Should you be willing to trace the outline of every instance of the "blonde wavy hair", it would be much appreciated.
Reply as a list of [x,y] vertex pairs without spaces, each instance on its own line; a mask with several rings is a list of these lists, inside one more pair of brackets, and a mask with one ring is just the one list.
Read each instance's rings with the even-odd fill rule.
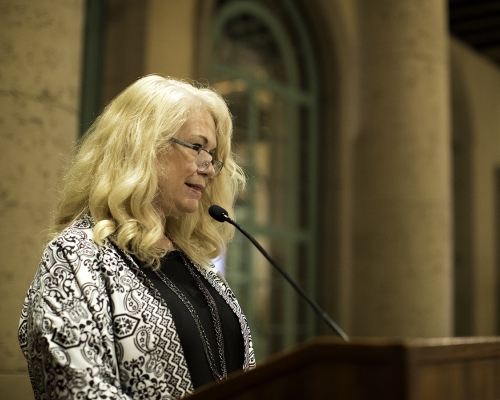
[[[89,212],[95,222],[93,230],[95,243],[101,245],[109,238],[123,250],[133,254],[148,265],[158,267],[160,258],[167,252],[154,246],[165,234],[196,263],[206,266],[221,253],[234,234],[234,227],[229,224],[222,224],[212,219],[207,212],[210,205],[217,204],[226,209],[230,216],[234,216],[233,207],[236,194],[245,184],[244,174],[235,162],[231,151],[232,121],[229,110],[223,98],[209,87],[156,75],[148,75],[138,80],[111,101],[89,129],[80,145],[76,156],[63,181],[51,238]],[[224,166],[220,173],[208,183],[196,212],[177,218],[166,218],[155,204],[155,199],[158,194],[158,153],[172,145],[169,141],[192,114],[201,109],[207,109],[215,121],[217,145],[214,158],[222,161]]]

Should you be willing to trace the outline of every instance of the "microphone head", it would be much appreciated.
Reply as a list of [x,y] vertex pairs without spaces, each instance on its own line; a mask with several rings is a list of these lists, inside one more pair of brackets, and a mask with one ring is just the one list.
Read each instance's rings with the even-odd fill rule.
[[217,205],[211,205],[209,209],[209,214],[211,217],[219,222],[226,222],[230,221],[230,219],[226,210],[221,207]]

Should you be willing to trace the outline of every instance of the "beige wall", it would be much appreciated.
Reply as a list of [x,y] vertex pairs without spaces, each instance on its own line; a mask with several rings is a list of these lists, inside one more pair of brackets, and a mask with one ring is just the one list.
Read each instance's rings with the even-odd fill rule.
[[26,373],[26,363],[17,342],[17,327],[23,301],[41,256],[44,235],[54,204],[54,186],[59,177],[64,159],[71,154],[77,134],[79,110],[83,8],[84,0],[3,0],[0,4],[0,147],[2,151],[0,163],[0,291],[2,298],[0,305],[0,392],[0,399],[33,398]]
[[471,311],[464,310],[472,315],[472,335],[493,335],[498,334],[499,311],[498,306],[498,274],[499,264],[496,258],[499,244],[495,225],[500,206],[499,199],[495,199],[496,193],[495,169],[500,168],[500,68],[459,41],[451,40],[451,51],[454,73],[452,82],[455,94],[464,98],[455,100],[455,104],[461,104],[460,108],[455,110],[454,123],[456,130],[469,130],[463,134],[470,135],[472,179],[471,191],[472,195],[471,220],[471,270],[470,282],[472,294],[470,298]]
[[[193,64],[196,58],[195,41],[199,28],[196,24],[199,0],[146,0],[139,2],[134,2],[126,0],[103,0],[106,18],[103,28],[103,61],[101,85],[101,106],[109,102],[119,93],[141,76],[154,73],[181,78],[193,78]],[[202,5],[209,4],[205,0]]]
[[[350,300],[354,296],[351,264],[353,255],[351,226],[352,220],[352,205],[356,200],[352,194],[352,171],[351,158],[356,154],[352,144],[356,137],[358,127],[363,118],[358,105],[361,75],[357,51],[359,43],[355,1],[346,2],[319,0],[317,4],[321,17],[313,17],[314,29],[321,34],[318,48],[322,51],[324,81],[327,92],[324,99],[325,129],[324,147],[331,149],[337,146],[341,149],[338,160],[326,159],[324,167],[327,185],[340,191],[336,193],[332,190],[326,192],[327,203],[323,217],[326,226],[322,233],[325,245],[322,250],[323,257],[326,267],[323,273],[324,291],[323,303],[328,311],[337,318],[342,327],[349,327],[352,315]],[[452,82],[454,98],[453,103],[461,103],[463,107],[451,110],[457,113],[452,117],[454,129],[468,129],[473,141],[472,181],[473,199],[472,222],[470,226],[464,223],[459,229],[466,230],[471,229],[472,245],[470,252],[472,259],[471,276],[465,276],[463,283],[458,285],[458,290],[466,292],[462,303],[469,309],[448,307],[447,319],[467,313],[472,315],[471,323],[472,327],[466,334],[485,335],[498,334],[499,262],[496,257],[499,245],[495,230],[495,207],[500,207],[495,201],[494,168],[500,168],[500,106],[499,67],[458,41],[451,39],[451,68],[460,74],[454,73]],[[338,206],[339,215],[332,215],[332,207],[328,207],[328,203]],[[340,243],[338,258],[335,258],[336,240]],[[326,29],[320,30],[321,21],[325,21]],[[466,191],[470,187],[458,187],[457,191]],[[399,300],[393,296],[394,303]],[[453,240],[448,246],[454,246]],[[458,84],[462,89],[456,90]],[[456,126],[458,120],[461,126]]]
[[[329,150],[329,156],[324,158],[321,171],[325,178],[323,198],[325,203],[322,219],[323,304],[349,334],[404,336],[439,336],[451,334],[452,328],[451,286],[451,256],[452,240],[450,236],[449,127],[447,36],[445,26],[444,2],[426,2],[425,12],[414,12],[412,2],[386,1],[376,5],[358,0],[354,1],[316,1],[319,11],[308,16],[313,20],[311,28],[316,34],[322,67],[323,97],[321,118],[324,131],[322,147]],[[358,176],[369,176],[374,187],[370,187]],[[360,203],[365,203],[365,214],[360,222]],[[371,141],[362,155],[362,144]],[[324,20],[327,29],[318,30]],[[352,168],[355,159],[358,173]],[[337,149],[337,160],[331,155]],[[389,199],[394,203],[382,206]],[[406,16],[403,24],[400,15]]]
[[193,78],[194,41],[196,34],[196,0],[149,0],[145,44],[145,74],[158,73],[179,78]]
[[352,275],[352,302],[350,331],[352,335],[395,337],[435,337],[448,336],[453,333],[452,312],[452,271],[451,168],[448,40],[445,0],[421,0],[417,6],[413,0],[386,0],[378,2],[358,0],[358,20],[360,67],[360,125],[353,147]]
[[[321,195],[322,203],[321,209],[322,225],[320,236],[320,258],[322,282],[320,302],[328,313],[344,328],[350,325],[351,273],[352,250],[351,245],[351,217],[352,195],[351,191],[352,171],[352,142],[356,136],[359,124],[359,111],[358,107],[359,81],[358,40],[356,18],[356,4],[355,0],[341,1],[319,0],[315,8],[308,10],[313,23],[311,28],[318,45],[320,76],[323,92],[321,96],[321,118],[322,132],[321,139],[323,153],[321,169],[324,182]],[[325,326],[323,333],[331,333]]]

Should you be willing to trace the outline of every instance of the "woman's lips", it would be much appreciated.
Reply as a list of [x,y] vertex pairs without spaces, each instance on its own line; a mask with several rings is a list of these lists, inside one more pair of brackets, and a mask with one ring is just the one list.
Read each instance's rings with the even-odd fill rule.
[[203,192],[204,186],[202,185],[194,184],[190,183],[186,183],[187,186],[193,191],[201,196],[202,192]]

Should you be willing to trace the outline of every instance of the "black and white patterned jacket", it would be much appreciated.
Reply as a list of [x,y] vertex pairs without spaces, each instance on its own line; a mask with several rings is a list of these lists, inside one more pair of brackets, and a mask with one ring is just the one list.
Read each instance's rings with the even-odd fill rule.
[[[113,245],[97,246],[92,239],[93,221],[88,217],[78,221],[64,231],[47,246],[33,282],[30,287],[22,311],[19,329],[19,342],[28,363],[29,372],[36,399],[176,399],[193,392],[193,388],[181,345],[169,309],[159,294],[132,259],[125,260]],[[217,276],[214,268],[207,270],[200,268],[202,273],[226,301],[239,319],[245,347],[244,370],[253,367],[255,362],[249,326],[234,295],[226,283]]]

